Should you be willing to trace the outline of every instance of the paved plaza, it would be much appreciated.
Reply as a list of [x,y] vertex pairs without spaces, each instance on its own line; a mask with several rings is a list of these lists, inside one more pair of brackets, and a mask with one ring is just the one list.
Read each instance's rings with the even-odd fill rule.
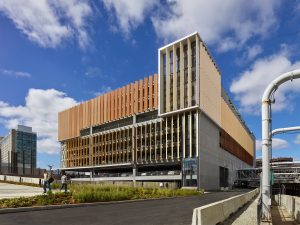
[[17,185],[5,183],[0,183],[0,199],[7,198],[27,197],[31,196],[40,195],[43,193],[43,188],[27,186],[23,185]]

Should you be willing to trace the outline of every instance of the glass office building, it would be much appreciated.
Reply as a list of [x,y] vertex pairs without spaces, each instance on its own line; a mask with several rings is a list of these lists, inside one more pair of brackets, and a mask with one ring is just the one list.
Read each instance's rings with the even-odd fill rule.
[[17,129],[11,129],[8,135],[0,140],[1,160],[1,173],[6,174],[31,175],[33,175],[36,168],[36,155],[37,137],[36,133],[32,132],[32,128],[26,126],[18,125]]

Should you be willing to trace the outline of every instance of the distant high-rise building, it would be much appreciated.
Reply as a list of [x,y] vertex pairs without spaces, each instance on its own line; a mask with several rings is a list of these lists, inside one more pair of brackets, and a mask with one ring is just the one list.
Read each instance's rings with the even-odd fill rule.
[[32,132],[32,128],[26,126],[18,125],[16,129],[11,129],[8,135],[4,137],[0,138],[0,172],[3,174],[13,174],[26,175],[30,175],[34,174],[34,170],[36,169],[36,151],[37,141],[36,143],[37,133]]

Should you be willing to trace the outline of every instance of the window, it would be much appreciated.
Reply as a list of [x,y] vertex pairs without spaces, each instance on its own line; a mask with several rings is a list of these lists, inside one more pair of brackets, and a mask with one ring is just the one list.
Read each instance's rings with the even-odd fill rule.
[[173,51],[170,51],[170,74],[173,75]]
[[194,42],[196,41],[192,42],[191,47],[192,52],[191,53],[192,63],[192,67],[195,67],[196,65],[196,42]]
[[187,45],[185,45],[184,48],[184,69],[187,69],[188,65],[187,49]]
[[180,70],[180,50],[178,47],[176,50],[176,57],[177,71],[178,73]]
[[164,52],[163,57],[163,75],[166,75],[166,55]]

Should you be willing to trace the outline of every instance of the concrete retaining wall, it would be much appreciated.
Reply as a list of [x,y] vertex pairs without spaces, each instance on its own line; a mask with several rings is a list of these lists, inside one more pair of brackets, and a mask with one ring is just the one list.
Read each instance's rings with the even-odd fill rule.
[[300,197],[293,196],[289,195],[276,195],[274,196],[276,203],[277,203],[282,206],[284,206],[287,210],[299,224],[300,222]]
[[5,181],[5,175],[0,175],[0,181]]
[[41,180],[43,179],[37,178],[24,177],[16,176],[0,175],[0,180],[3,181],[9,181],[19,183],[24,183],[37,184],[41,184]]
[[21,177],[21,183],[27,183],[36,184],[40,184],[41,180],[42,179],[37,178],[23,177]]
[[193,212],[192,225],[214,225],[222,222],[244,205],[252,199],[259,193],[259,189],[255,189],[255,190],[249,192],[245,194],[240,195],[230,198],[217,202],[197,208],[195,208]]
[[6,176],[6,181],[10,181],[20,183],[21,181],[21,177],[15,176]]

